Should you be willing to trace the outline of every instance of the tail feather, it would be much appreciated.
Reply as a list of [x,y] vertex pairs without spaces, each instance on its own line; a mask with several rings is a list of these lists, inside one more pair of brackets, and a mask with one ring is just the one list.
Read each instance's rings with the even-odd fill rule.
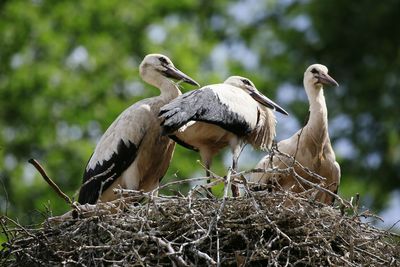
[[275,117],[273,113],[270,109],[266,108],[264,112],[260,112],[258,121],[257,126],[253,133],[249,136],[248,141],[253,147],[258,148],[262,150],[266,150],[271,148],[273,140],[274,140],[276,132],[275,131],[276,121]]

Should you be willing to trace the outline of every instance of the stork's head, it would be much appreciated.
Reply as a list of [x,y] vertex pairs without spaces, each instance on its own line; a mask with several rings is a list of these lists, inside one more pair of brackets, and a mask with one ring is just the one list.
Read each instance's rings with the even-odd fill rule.
[[160,54],[150,54],[145,57],[141,63],[139,68],[140,74],[143,80],[150,84],[155,85],[153,86],[159,87],[162,82],[162,78],[164,77],[188,83],[193,85],[200,86],[197,82],[187,75],[175,67],[171,60],[167,56]]
[[253,82],[246,78],[239,76],[232,76],[230,77],[223,82],[226,84],[228,84],[239,88],[243,90],[248,93],[251,97],[262,105],[281,113],[288,116],[288,112],[287,112],[277,104],[273,101],[271,100],[260,92],[257,89],[253,83]]
[[311,88],[313,87],[317,89],[320,89],[325,85],[339,86],[339,85],[332,77],[328,75],[328,69],[326,66],[319,64],[313,64],[307,68],[304,74],[304,84],[306,88]]

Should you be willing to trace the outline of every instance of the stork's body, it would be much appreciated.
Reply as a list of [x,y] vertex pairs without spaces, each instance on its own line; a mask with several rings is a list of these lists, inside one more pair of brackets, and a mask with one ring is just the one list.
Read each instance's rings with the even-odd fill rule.
[[181,80],[194,85],[198,85],[197,83],[174,67],[172,63],[167,57],[157,54],[150,54],[144,58],[140,66],[140,75],[144,81],[160,89],[161,95],[142,100],[134,104],[124,111],[110,126],[100,140],[86,167],[83,178],[83,183],[79,195],[79,203],[83,204],[87,203],[94,204],[99,199],[104,202],[112,200],[117,197],[113,192],[114,187],[120,186],[123,188],[149,191],[156,188],[167,170],[174,150],[175,143],[165,136],[161,136],[161,129],[159,125],[158,115],[160,108],[182,93],[170,78]]
[[[248,79],[233,75],[222,84],[210,85],[180,96],[161,108],[160,116],[164,121],[162,122],[163,132],[183,146],[200,152],[201,157],[206,166],[208,176],[213,157],[224,147],[230,146],[233,154],[232,168],[236,171],[238,158],[244,144],[249,143],[254,147],[264,149],[270,148],[275,134],[275,117],[272,111],[274,109],[287,114],[282,108],[257,91],[254,85]],[[234,197],[238,195],[238,189],[234,185],[232,189]]]
[[[328,113],[322,85],[338,85],[336,81],[328,75],[328,71],[326,67],[318,64],[314,64],[307,69],[304,75],[304,85],[310,105],[310,112],[308,121],[306,125],[291,137],[278,143],[278,150],[291,156],[295,156],[296,160],[305,167],[325,178],[325,187],[331,191],[336,193],[340,182],[340,167],[335,158],[335,154],[332,148],[328,132]],[[305,185],[299,186],[294,177],[290,175],[278,174],[273,175],[269,174],[253,174],[251,180],[255,182],[265,183],[270,182],[278,182],[280,187],[284,189],[296,192],[301,192],[309,187]],[[276,156],[274,157],[272,163],[268,154],[257,164],[257,168],[262,168],[266,169],[271,167],[286,168],[292,164],[291,160]],[[316,198],[318,201],[329,204],[333,202],[334,198],[327,193],[319,192]],[[314,183],[321,182],[307,174],[299,168],[296,168],[296,172],[301,176]]]

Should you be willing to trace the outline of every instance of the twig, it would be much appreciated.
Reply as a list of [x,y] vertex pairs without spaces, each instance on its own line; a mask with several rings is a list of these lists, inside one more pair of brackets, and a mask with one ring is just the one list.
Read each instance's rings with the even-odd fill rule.
[[196,255],[200,257],[201,258],[205,259],[211,266],[215,266],[217,263],[207,254],[196,249],[192,249],[192,251],[196,253]]
[[[339,209],[334,207],[321,205],[308,199],[307,194],[267,190],[254,192],[249,189],[249,183],[242,177],[228,173],[225,186],[224,198],[209,199],[197,193],[203,190],[199,185],[192,188],[187,196],[171,196],[155,195],[157,191],[146,192],[118,189],[125,197],[109,203],[98,203],[89,207],[81,206],[82,212],[79,220],[64,218],[58,225],[42,224],[40,229],[29,229],[3,220],[3,226],[10,240],[0,252],[0,265],[5,266],[59,264],[92,265],[128,265],[132,263],[136,266],[201,266],[206,265],[219,266],[243,264],[247,266],[260,265],[281,266],[309,265],[316,266],[342,266],[379,265],[396,266],[399,260],[397,240],[391,234],[363,222],[351,213],[340,214]],[[246,194],[239,198],[228,198],[228,178],[242,182]],[[123,208],[124,212],[110,212],[118,208]],[[281,170],[289,174],[294,168]],[[177,185],[169,183],[163,186],[169,190],[168,185]],[[146,200],[137,203],[138,197]],[[373,216],[368,213],[360,213],[366,216]],[[309,188],[313,193],[316,188]]]
[[8,217],[4,216],[3,218],[4,218],[9,221],[15,225],[24,232],[30,237],[36,239],[38,238],[33,234],[20,224],[14,220]]
[[5,198],[5,210],[4,214],[7,215],[8,213],[9,198],[7,190],[4,183],[2,179],[0,179],[1,184],[2,184],[6,200]]
[[64,193],[62,191],[56,184],[47,174],[44,169],[37,160],[33,159],[29,159],[28,162],[34,166],[36,168],[43,178],[58,195],[66,201],[69,205],[73,206],[73,203],[71,199]]
[[153,236],[148,236],[149,239],[155,242],[159,245],[166,249],[167,249],[168,253],[169,256],[175,260],[176,260],[179,266],[188,266],[188,264],[183,260],[181,256],[177,256],[176,254],[177,254],[176,252],[171,245],[171,244],[164,241],[160,238]]
[[388,232],[392,230],[395,226],[397,224],[400,222],[400,220],[398,220],[388,229],[387,230]]
[[293,161],[292,165],[295,164],[296,160],[297,153],[299,148],[300,140],[302,133],[304,129],[304,127],[302,127],[299,134],[298,133],[298,138],[296,146],[296,149],[293,157]]
[[4,220],[2,215],[0,218],[0,223],[2,230],[2,231],[6,237],[8,243],[10,240],[10,238],[7,231],[6,230],[6,225],[4,224],[5,218]]
[[320,186],[320,185],[313,183],[304,178],[297,174],[294,168],[289,168],[289,169],[291,173],[295,178],[308,185],[326,193],[330,195],[336,199],[339,200],[342,205],[346,205],[349,206],[349,203],[348,202],[344,200],[336,194],[325,188]]

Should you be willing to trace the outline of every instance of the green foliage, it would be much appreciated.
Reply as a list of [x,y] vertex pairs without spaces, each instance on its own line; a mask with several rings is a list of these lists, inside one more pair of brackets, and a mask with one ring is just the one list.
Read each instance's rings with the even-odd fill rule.
[[[399,2],[393,0],[382,3],[364,1],[352,3],[345,1],[210,1],[187,0],[174,2],[153,0],[141,1],[22,1],[5,1],[0,4],[0,128],[0,206],[3,213],[7,209],[8,215],[24,222],[36,222],[45,203],[49,202],[54,213],[60,214],[69,208],[53,193],[26,160],[33,157],[41,161],[49,173],[65,192],[71,196],[75,194],[81,182],[81,175],[98,139],[120,112],[138,100],[158,94],[157,90],[143,83],[138,76],[138,64],[147,53],[157,52],[169,55],[175,64],[203,85],[222,81],[231,74],[247,76],[271,98],[275,98],[277,90],[283,83],[301,87],[303,73],[307,65],[317,61],[328,66],[332,75],[341,85],[339,89],[326,90],[330,120],[342,115],[350,121],[350,127],[332,131],[333,143],[347,139],[354,147],[352,157],[338,155],[342,170],[342,194],[350,196],[357,192],[372,199],[373,208],[383,208],[389,192],[400,187],[400,149],[399,92],[400,55],[398,47],[400,35],[397,25]],[[203,173],[196,153],[178,147],[165,180],[190,177],[194,173]],[[301,99],[288,103],[285,107],[302,122],[307,112],[307,103]],[[226,167],[220,157],[212,168],[222,176]]]

